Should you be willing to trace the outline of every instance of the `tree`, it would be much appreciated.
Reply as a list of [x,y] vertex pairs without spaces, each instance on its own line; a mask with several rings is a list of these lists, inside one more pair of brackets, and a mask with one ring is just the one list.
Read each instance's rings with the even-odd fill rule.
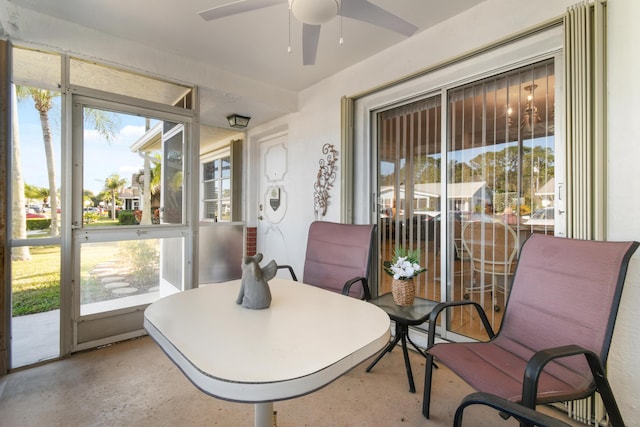
[[49,188],[49,202],[51,209],[51,235],[54,236],[58,234],[58,229],[57,212],[58,202],[56,192],[56,180],[55,161],[49,113],[53,105],[53,98],[60,95],[60,93],[47,90],[23,86],[17,86],[16,89],[17,100],[22,101],[29,97],[34,101],[34,106],[39,113],[40,121],[43,137],[46,159]]
[[[45,150],[49,188],[49,203],[51,210],[51,235],[54,236],[58,234],[58,219],[57,215],[58,201],[56,180],[55,161],[49,113],[53,106],[53,99],[61,94],[60,93],[38,88],[23,86],[16,86],[16,99],[20,102],[24,101],[28,98],[32,99],[35,107],[39,114],[41,125]],[[102,110],[86,108],[84,111],[84,119],[87,123],[92,124],[96,131],[110,143],[117,130],[117,122],[111,114]],[[21,163],[14,163],[16,172],[21,176]],[[17,126],[13,129],[18,129]]]
[[416,158],[414,168],[414,183],[438,183],[441,179],[441,159],[434,156],[423,155]]
[[[13,132],[13,141],[12,160],[14,165],[11,186],[12,192],[15,198],[12,208],[12,239],[26,239],[26,223],[25,200],[25,190],[21,167],[20,142],[18,132]],[[11,259],[15,261],[22,260],[31,260],[30,253],[28,246],[14,247],[11,252]],[[17,130],[18,124],[16,87],[12,86],[13,93],[12,100],[12,128]]]
[[32,200],[40,200],[42,199],[41,188],[25,183],[23,184],[24,190],[24,194],[27,204],[30,204]]
[[536,192],[540,185],[540,180],[544,183],[554,176],[555,163],[553,148],[541,146],[527,147],[510,146],[498,151],[489,151],[481,153],[469,161],[466,165],[471,171],[469,180],[480,181],[485,181],[494,194],[515,194],[520,198],[524,198],[523,206],[533,207]]
[[[159,153],[152,156],[142,153],[144,156],[145,164],[144,168],[140,169],[138,176],[138,182],[141,186],[141,192],[143,196],[142,207],[142,212],[141,224],[147,225],[152,223],[153,212],[150,211],[155,197],[158,200],[161,186],[161,174],[162,162]],[[146,180],[150,181],[147,184]]]
[[116,116],[103,110],[88,108],[84,108],[84,119],[85,123],[92,125],[95,130],[110,144],[118,131],[119,122]]
[[105,188],[110,194],[111,199],[111,203],[112,219],[116,218],[115,212],[116,204],[116,191],[126,184],[126,180],[122,178],[117,174],[114,173],[108,177],[105,181]]

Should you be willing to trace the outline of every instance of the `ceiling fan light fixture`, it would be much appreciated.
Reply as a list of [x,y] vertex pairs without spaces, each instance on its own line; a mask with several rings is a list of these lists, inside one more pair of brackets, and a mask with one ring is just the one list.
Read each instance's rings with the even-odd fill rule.
[[339,0],[289,0],[290,9],[297,19],[304,23],[312,25],[318,25],[327,22],[337,15],[340,5]]

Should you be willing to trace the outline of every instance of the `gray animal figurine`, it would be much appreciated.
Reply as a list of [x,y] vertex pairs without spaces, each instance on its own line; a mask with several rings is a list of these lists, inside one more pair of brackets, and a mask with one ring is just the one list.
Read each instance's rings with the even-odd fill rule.
[[243,257],[242,266],[242,275],[240,292],[235,302],[248,309],[264,309],[269,307],[271,302],[272,298],[268,284],[268,280],[272,279],[275,275],[277,271],[277,265],[273,259],[262,269],[259,264],[263,257],[261,252],[252,257],[248,256]]

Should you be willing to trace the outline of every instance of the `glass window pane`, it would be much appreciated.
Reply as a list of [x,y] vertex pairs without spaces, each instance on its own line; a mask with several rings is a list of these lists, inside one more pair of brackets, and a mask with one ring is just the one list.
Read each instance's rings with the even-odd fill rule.
[[[151,303],[159,298],[161,285],[160,274],[161,253],[163,245],[181,245],[182,238],[166,238],[162,239],[129,240],[113,242],[87,243],[82,244],[80,257],[81,261],[81,282],[80,291],[81,315],[86,315],[94,313]],[[173,259],[171,263],[180,268],[181,263]]]
[[214,161],[210,161],[203,164],[203,180],[205,181],[212,180],[214,177]]
[[221,172],[222,170],[221,177],[224,178],[229,178],[231,174],[231,168],[230,157],[226,157],[219,160],[221,160]]
[[208,172],[205,176],[203,172],[202,182],[201,219],[212,219],[215,221],[231,221],[231,167],[230,156],[227,155],[202,163],[203,171]]
[[83,110],[84,122],[83,151],[83,226],[88,227],[165,224],[178,224],[182,222],[182,180],[184,164],[183,159],[183,125],[141,116],[92,108],[84,106]]
[[221,211],[219,219],[221,221],[231,221],[231,206],[229,201],[223,201],[221,204]]
[[[439,241],[440,189],[440,170],[441,166],[440,145],[440,130],[441,114],[440,97],[432,97],[385,111],[380,114],[378,119],[379,133],[379,171],[380,215],[379,224],[381,239],[379,246],[383,261],[391,261],[397,248],[412,251],[419,251],[419,264],[429,270],[415,278],[417,287],[416,291],[418,296],[433,299],[439,299],[439,274],[437,258]],[[391,292],[391,277],[380,268],[379,293]]]
[[214,179],[219,179],[221,176],[221,163],[220,159],[217,159],[213,161],[215,165],[214,168]]
[[[470,299],[481,304],[489,314],[494,330],[500,326],[502,312],[509,292],[508,285],[513,274],[519,246],[532,232],[553,233],[553,219],[554,185],[554,116],[553,109],[554,79],[553,60],[544,62],[469,84],[449,92],[450,138],[448,142],[448,171],[449,241],[454,243],[447,299]],[[478,338],[478,320],[461,321],[452,319],[467,319],[470,314],[467,308],[454,308],[449,328],[455,332]]]
[[204,199],[207,200],[213,200],[217,199],[217,185],[216,181],[210,181],[204,183]]
[[231,196],[231,180],[229,179],[223,179],[221,182],[222,187],[221,192],[222,190],[222,198],[225,199],[229,199]]
[[161,220],[163,223],[174,224],[181,224],[183,221],[183,171],[184,143],[183,138],[184,134],[183,130],[179,130],[163,139],[165,158],[165,169],[163,173]]
[[24,86],[15,86],[18,107],[13,116],[15,133],[12,155],[13,166],[12,193],[13,201],[12,205],[13,239],[59,236],[60,232],[61,181],[60,168],[61,151],[60,146],[60,93],[41,88]]
[[217,219],[218,217],[218,202],[216,201],[208,201],[204,203],[204,218],[209,219]]

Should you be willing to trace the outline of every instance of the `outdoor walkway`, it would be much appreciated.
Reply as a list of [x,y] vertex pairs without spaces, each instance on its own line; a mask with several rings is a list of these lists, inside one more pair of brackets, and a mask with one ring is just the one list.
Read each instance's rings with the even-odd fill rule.
[[60,333],[59,324],[60,310],[53,310],[47,312],[15,317],[12,318],[12,340],[11,369],[33,364],[46,360],[58,357],[59,353],[59,347]]

